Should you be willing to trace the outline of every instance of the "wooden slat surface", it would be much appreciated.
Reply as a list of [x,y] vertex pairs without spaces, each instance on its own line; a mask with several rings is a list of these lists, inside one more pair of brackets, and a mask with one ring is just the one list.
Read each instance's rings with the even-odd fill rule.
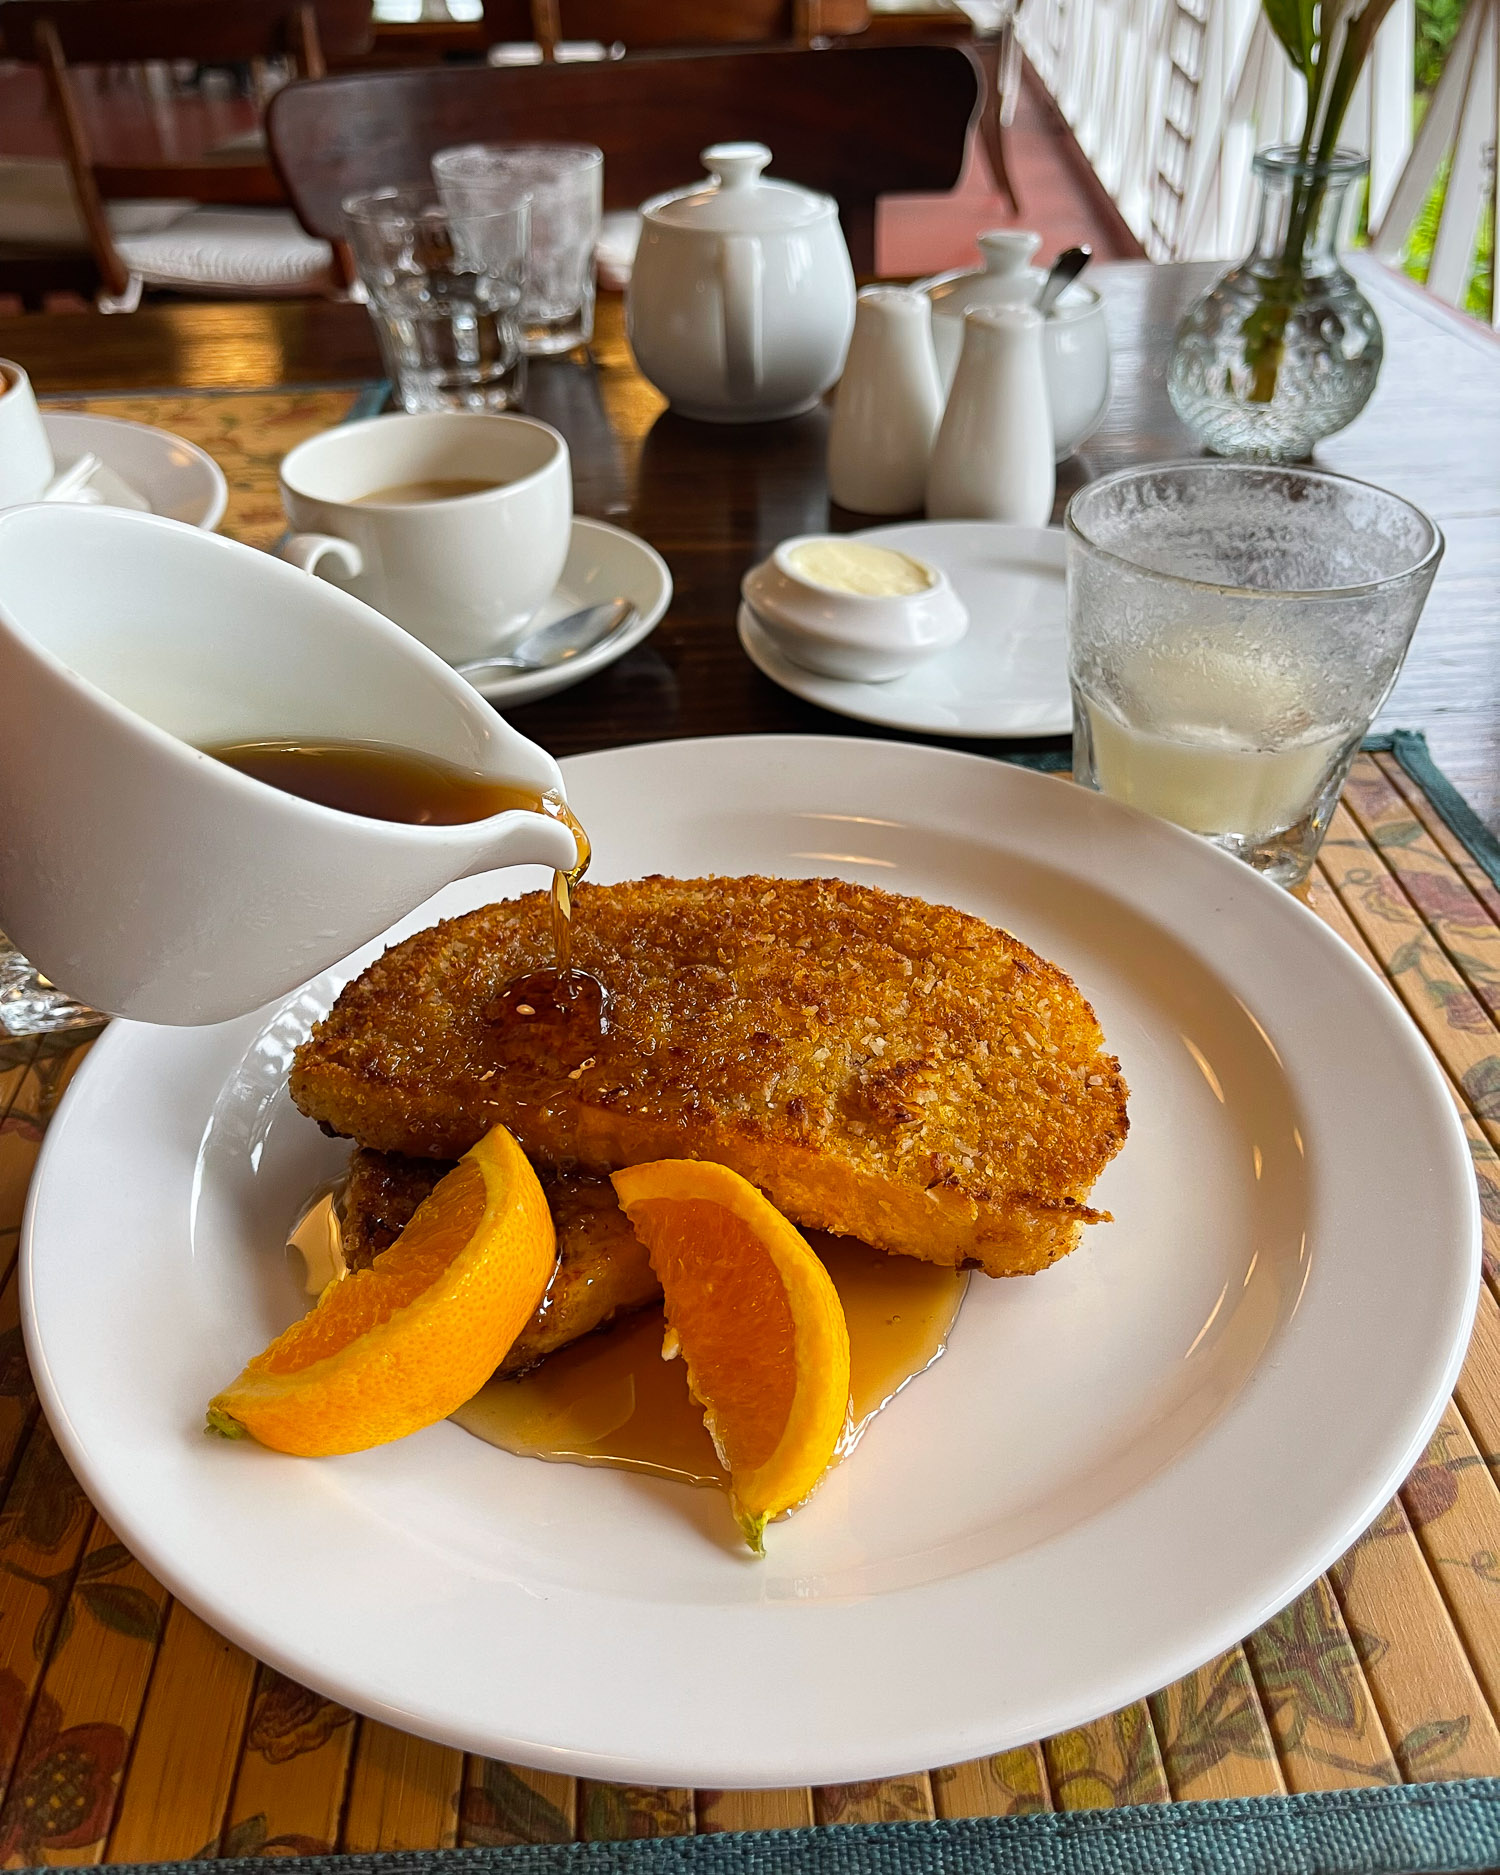
[[[49,1115],[82,1050],[27,1044],[0,1054],[0,1858],[8,1865],[552,1842],[893,1819],[987,1815],[1500,1774],[1500,1019],[1500,895],[1390,757],[1360,757],[1308,894],[1311,907],[1390,984],[1434,1049],[1466,1123],[1485,1215],[1486,1283],[1469,1358],[1444,1423],[1396,1499],[1331,1572],[1239,1646],[1148,1700],[1052,1739],[969,1763],[865,1784],[764,1792],[661,1790],[580,1781],[462,1754],[359,1719],[249,1659],[168,1597],[92,1512],[70,1477],[36,1405],[20,1341],[14,1256],[24,1192]],[[280,531],[274,464],[293,442],[345,413],[351,391],[232,398],[112,399],[99,408],[165,423],[206,443],[231,475],[230,530],[264,546]]]

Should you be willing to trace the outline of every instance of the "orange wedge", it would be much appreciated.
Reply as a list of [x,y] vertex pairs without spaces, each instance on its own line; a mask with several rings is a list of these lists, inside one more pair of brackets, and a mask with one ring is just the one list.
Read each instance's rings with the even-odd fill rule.
[[692,1395],[704,1409],[704,1420],[730,1478],[732,1507],[751,1550],[763,1555],[765,1523],[805,1499],[832,1461],[849,1412],[849,1341],[843,1310],[832,1280],[804,1238],[755,1187],[728,1167],[701,1161],[664,1160],[613,1173],[611,1182],[663,1288],[668,1326],[679,1342]]
[[534,1171],[510,1133],[497,1125],[438,1183],[396,1240],[369,1267],[328,1285],[311,1312],[280,1335],[210,1404],[206,1430],[235,1438],[249,1434],[266,1446],[291,1454],[317,1456],[354,1452],[392,1441],[446,1417],[480,1390],[538,1306],[556,1266],[555,1236],[549,1208]]

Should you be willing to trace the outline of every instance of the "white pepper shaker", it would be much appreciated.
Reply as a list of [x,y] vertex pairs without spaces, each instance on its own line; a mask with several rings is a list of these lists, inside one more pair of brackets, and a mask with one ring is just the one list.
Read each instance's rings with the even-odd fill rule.
[[1043,319],[1034,309],[1022,306],[988,306],[971,309],[965,316],[963,347],[931,458],[925,511],[931,519],[986,519],[1040,526],[1050,521],[1055,491],[1054,443],[1042,347]]
[[901,287],[875,286],[858,294],[852,338],[835,402],[828,449],[829,494],[838,505],[866,515],[917,513],[923,505],[932,445],[942,412],[942,397],[933,344],[931,304],[926,295]]

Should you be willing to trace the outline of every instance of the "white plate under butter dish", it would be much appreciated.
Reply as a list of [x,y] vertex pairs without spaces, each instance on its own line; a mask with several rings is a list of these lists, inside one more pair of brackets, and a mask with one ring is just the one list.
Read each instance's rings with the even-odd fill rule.
[[860,531],[849,538],[894,549],[942,569],[968,614],[968,630],[956,644],[928,658],[904,675],[882,683],[853,681],[813,672],[786,655],[748,604],[741,604],[737,621],[741,646],[762,673],[798,697],[855,720],[927,734],[1004,738],[1066,734],[1072,723],[1067,671],[1065,588],[1066,541],[1062,530],[977,521],[899,523]]
[[[291,1216],[348,1151],[295,1112],[284,1089],[290,1051],[378,943],[276,1009],[197,1031],[115,1024],[92,1053],[49,1129],[24,1228],[21,1305],[37,1385],[64,1452],[104,1517],[169,1588],[234,1641],[303,1682],[393,1725],[501,1759],[609,1780],[722,1787],[844,1782],[975,1757],[1065,1729],[1154,1690],[1221,1651],[1289,1600],[1364,1529],[1420,1454],[1458,1372],[1479,1285],[1478,1209],[1464,1137],[1435,1061],[1385,986],[1302,905],[1206,843],[1094,793],[976,756],[843,738],[762,737],[621,748],[564,763],[569,798],[593,837],[598,878],[742,872],[833,874],[946,902],[1004,925],[1069,971],[1094,1004],[1131,1085],[1131,1137],[1094,1192],[1115,1218],[1042,1276],[972,1283],[946,1355],[902,1395],[755,1563],[737,1543],[721,1496],[642,1476],[510,1457],[445,1424],[378,1451],[312,1462],[201,1436],[204,1401],[306,1303],[281,1246]],[[401,929],[542,881],[512,872],[453,885]]]

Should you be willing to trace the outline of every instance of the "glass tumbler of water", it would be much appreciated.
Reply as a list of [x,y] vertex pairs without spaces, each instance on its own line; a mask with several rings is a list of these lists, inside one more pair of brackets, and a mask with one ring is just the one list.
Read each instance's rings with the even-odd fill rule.
[[1125,471],[1075,493],[1066,512],[1069,652],[1076,779],[1215,841],[1283,886],[1300,885],[1311,866],[1358,745],[1395,681],[1442,555],[1443,537],[1430,519],[1406,501],[1373,486],[1309,469],[1204,461]]
[[569,143],[466,144],[439,151],[432,159],[432,175],[442,199],[457,213],[484,212],[490,203],[524,188],[532,197],[530,260],[523,313],[525,350],[532,355],[558,354],[589,341],[593,333],[595,294],[594,253],[601,227],[603,154],[595,145]]
[[515,188],[504,201],[497,194],[483,212],[455,213],[423,190],[387,188],[345,199],[343,209],[347,233],[401,407],[408,412],[442,410],[502,411],[519,405],[525,390],[525,360],[521,342],[521,307],[529,248],[530,197]]

